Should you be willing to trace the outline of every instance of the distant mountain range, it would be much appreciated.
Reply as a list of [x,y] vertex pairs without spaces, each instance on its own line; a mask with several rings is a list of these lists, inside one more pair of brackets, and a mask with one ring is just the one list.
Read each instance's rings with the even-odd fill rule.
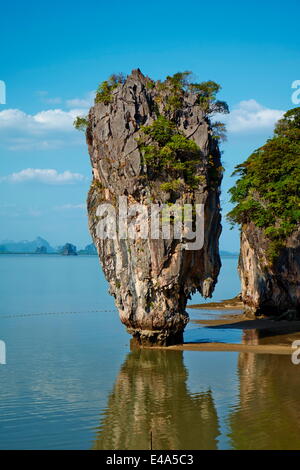
[[227,257],[235,257],[239,256],[239,253],[237,252],[232,252],[221,250],[220,251],[220,256]]
[[93,243],[88,245],[86,245],[84,249],[77,250],[76,246],[70,243],[66,243],[65,245],[56,247],[52,247],[49,242],[41,237],[37,237],[36,239],[32,241],[24,240],[17,242],[9,240],[5,240],[0,243],[0,254],[43,254],[51,254],[74,255],[96,255],[97,251]]
[[[0,254],[50,254],[75,255],[97,255],[97,251],[95,245],[92,243],[85,246],[86,247],[77,251],[77,247],[71,243],[66,243],[65,245],[54,247],[51,246],[48,241],[39,236],[33,241],[24,240],[17,242],[9,240],[5,240],[0,243]],[[238,256],[238,253],[234,252],[225,251],[221,250],[220,253],[221,257]]]

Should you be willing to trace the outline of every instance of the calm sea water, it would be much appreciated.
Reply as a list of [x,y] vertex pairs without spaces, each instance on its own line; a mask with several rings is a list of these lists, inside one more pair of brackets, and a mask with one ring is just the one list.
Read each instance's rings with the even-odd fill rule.
[[[281,449],[300,448],[300,368],[291,364],[290,356],[256,355],[252,353],[130,350],[130,338],[120,323],[96,257],[26,256],[0,255],[0,339],[6,343],[7,363],[0,366],[0,449],[148,449],[151,431],[154,449]],[[218,341],[241,342],[241,330],[202,328],[190,322],[185,334],[185,341]],[[232,297],[238,293],[239,283],[236,271],[237,258],[225,258],[214,300]],[[193,319],[213,313],[189,310]],[[197,294],[192,302],[204,301]]]

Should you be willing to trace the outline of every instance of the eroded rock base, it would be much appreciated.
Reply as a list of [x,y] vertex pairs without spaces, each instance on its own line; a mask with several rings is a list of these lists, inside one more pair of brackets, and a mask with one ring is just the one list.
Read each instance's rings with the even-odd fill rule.
[[143,330],[127,328],[128,333],[132,335],[133,339],[131,341],[131,347],[146,347],[165,346],[169,346],[183,343],[183,330],[175,333],[171,331],[161,330],[156,331],[154,330]]

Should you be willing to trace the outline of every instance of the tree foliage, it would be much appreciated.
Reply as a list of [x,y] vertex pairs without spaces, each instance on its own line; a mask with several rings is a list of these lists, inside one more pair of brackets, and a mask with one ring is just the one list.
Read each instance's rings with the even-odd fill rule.
[[207,82],[195,83],[190,84],[190,89],[193,93],[197,94],[197,100],[204,112],[208,115],[216,113],[229,113],[229,109],[226,102],[217,100],[216,97],[217,93],[221,90],[221,86],[213,81],[205,81]]
[[277,256],[279,248],[290,234],[299,226],[300,216],[300,107],[289,110],[276,125],[274,137],[268,140],[265,145],[258,149],[243,163],[236,167],[234,174],[240,176],[234,187],[230,189],[231,201],[236,204],[233,210],[228,214],[228,218],[232,223],[243,224],[251,222],[263,229],[266,236],[273,242],[270,246],[270,254],[273,259]]
[[[226,102],[217,101],[216,96],[222,86],[212,81],[197,83],[191,83],[191,71],[178,72],[171,76],[167,76],[163,82],[157,82],[155,86],[157,93],[155,97],[157,103],[164,103],[160,108],[162,114],[156,109],[157,118],[151,125],[142,127],[143,137],[139,139],[139,147],[143,155],[144,162],[150,171],[156,173],[167,170],[171,180],[161,184],[161,189],[166,191],[179,189],[183,184],[190,188],[195,188],[206,178],[197,174],[197,170],[201,157],[201,150],[194,141],[185,137],[177,127],[179,114],[184,107],[184,99],[191,95],[196,95],[195,103],[200,106],[213,132],[213,138],[225,140],[226,136],[225,124],[218,122],[211,124],[207,117],[214,113],[229,113]],[[214,168],[214,161],[209,166],[209,176],[218,182],[223,168]]]
[[[195,174],[196,168],[199,163],[201,154],[200,149],[194,141],[188,139],[178,131],[174,123],[163,116],[159,116],[151,125],[142,128],[144,135],[139,141],[139,147],[143,155],[144,163],[153,171],[158,173],[162,170],[168,170],[173,177],[180,175],[188,186],[194,187],[199,183],[199,179]],[[164,185],[161,189],[175,189],[175,186],[179,188],[178,178],[176,178],[176,185],[174,179],[172,184]]]
[[88,120],[87,116],[77,116],[74,121],[73,124],[73,125],[76,129],[81,131],[85,131],[88,125]]
[[185,93],[191,93],[197,95],[197,103],[200,105],[206,116],[218,113],[228,113],[229,109],[226,102],[217,100],[216,97],[217,93],[221,90],[221,86],[212,80],[198,83],[192,83],[191,78],[192,72],[188,71],[183,72],[178,72],[171,76],[167,76],[165,81],[158,83],[158,89],[162,91],[168,91],[167,100],[167,111],[175,112],[175,111],[179,110],[182,105]]

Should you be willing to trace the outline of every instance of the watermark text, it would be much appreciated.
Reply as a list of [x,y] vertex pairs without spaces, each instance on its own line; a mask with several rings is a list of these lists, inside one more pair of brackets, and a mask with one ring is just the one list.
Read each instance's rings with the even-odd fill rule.
[[149,239],[153,240],[164,239],[174,239],[178,240],[182,243],[182,247],[187,250],[199,250],[203,247],[204,241],[204,204],[155,204],[145,205],[137,203],[131,204],[128,200],[126,196],[120,196],[117,210],[114,205],[107,203],[103,203],[98,206],[96,212],[98,219],[96,230],[98,239]]

